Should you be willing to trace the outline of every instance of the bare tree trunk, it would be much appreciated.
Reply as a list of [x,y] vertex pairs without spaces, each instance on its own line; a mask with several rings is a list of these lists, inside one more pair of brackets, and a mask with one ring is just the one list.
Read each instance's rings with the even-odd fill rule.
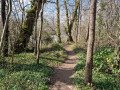
[[88,26],[86,32],[87,32],[86,35],[86,43],[88,41],[89,37],[89,23],[88,21]]
[[4,27],[5,22],[6,18],[5,7],[6,3],[4,2],[7,0],[1,0],[1,14],[3,26]]
[[78,41],[79,35],[80,30],[81,32],[81,22],[82,14],[81,16],[82,4],[82,0],[81,0],[79,4],[79,8],[78,17],[78,22],[76,34],[76,46]]
[[4,43],[3,50],[3,56],[8,56],[8,51],[9,45],[8,41],[9,43],[8,37],[9,39],[9,24],[8,26],[9,22],[8,20],[8,22],[6,32]]
[[39,60],[40,52],[40,45],[42,32],[43,26],[43,14],[44,2],[43,4],[44,0],[42,0],[42,1],[41,14],[40,12],[41,16],[41,27],[39,33],[38,40],[37,45],[38,43],[37,48],[37,64],[39,64]]
[[92,74],[93,60],[93,51],[94,47],[95,35],[95,28],[96,14],[96,8],[97,0],[91,0],[90,9],[90,22],[89,37],[87,51],[86,67],[85,70],[85,84],[88,85],[92,85]]
[[82,28],[82,2],[83,4],[82,0],[81,1],[81,6],[80,4],[81,9],[80,14],[80,21],[79,32],[78,31],[79,35],[78,37],[80,41],[80,36]]
[[80,6],[80,2],[79,4],[78,15],[77,19],[77,23],[76,34],[76,42],[75,42],[77,46],[78,38],[78,32],[80,24],[79,25],[80,18],[79,20],[80,16],[80,11],[81,13],[80,9],[81,7]]
[[[8,27],[8,22],[7,24],[6,32],[5,36],[3,50],[3,56],[8,56],[8,38],[9,34]],[[1,0],[1,14],[3,26],[3,28],[5,23],[6,17],[6,12],[5,8],[6,4],[6,0]]]
[[7,32],[6,32],[8,28],[8,25],[7,27],[9,20],[9,18],[11,14],[12,8],[12,2],[13,1],[9,0],[8,4],[9,2],[9,8],[6,20],[5,21],[5,22],[2,35],[1,37],[0,48],[0,55],[1,53],[2,48],[5,38]]
[[36,14],[35,23],[35,45],[34,50],[34,54],[37,55],[37,23],[38,13],[37,15],[38,11],[39,10],[36,10]]
[[61,43],[61,38],[60,25],[60,13],[59,2],[60,1],[56,0],[57,10],[57,42],[60,43]]
[[[24,6],[25,8],[24,3],[24,1],[22,0],[22,3],[23,7],[21,7],[22,9],[22,26],[24,24],[25,16],[25,10]],[[19,1],[20,3],[20,0]]]

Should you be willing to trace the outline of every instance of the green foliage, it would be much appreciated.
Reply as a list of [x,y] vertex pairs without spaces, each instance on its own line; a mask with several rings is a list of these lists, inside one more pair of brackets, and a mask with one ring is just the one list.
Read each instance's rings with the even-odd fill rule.
[[[62,63],[63,63],[66,58],[66,52],[64,48],[63,49],[63,44],[54,43],[56,44],[52,44],[47,47],[49,48],[45,48],[41,50],[41,55],[40,55],[42,59],[42,60],[39,61],[43,63],[46,65],[50,65],[49,66],[55,67]],[[45,57],[47,58],[44,58]]]
[[27,25],[23,25],[22,28],[23,29],[27,29],[29,27]]
[[30,0],[31,5],[31,9],[34,5],[35,3],[35,0]]
[[65,50],[63,47],[63,45],[58,43],[55,43],[51,45],[54,49],[59,51],[60,50]]
[[114,51],[112,47],[101,47],[95,52],[93,62],[94,60],[94,67],[99,71],[104,72],[108,72],[109,71],[109,67],[107,61],[108,56],[111,55],[112,51],[113,53]]
[[68,31],[66,27],[64,25],[64,30],[66,34],[67,35],[68,35]]
[[40,51],[43,52],[48,52],[53,51],[51,52],[58,51],[62,51],[60,50],[65,51],[64,47],[63,49],[63,44],[55,43],[53,43],[49,45],[48,48],[44,48]]
[[48,45],[49,43],[53,43],[53,38],[48,32],[44,31],[42,33],[42,42],[44,45]]
[[94,54],[94,61],[93,76],[92,75],[93,79],[93,85],[92,87],[88,86],[86,86],[84,85],[85,71],[86,54],[86,53],[81,51],[80,48],[78,51],[78,49],[74,47],[75,52],[78,54],[80,60],[77,65],[75,69],[75,73],[73,79],[75,85],[78,89],[85,90],[92,90],[90,89],[95,90],[119,90],[120,86],[119,75],[120,70],[116,69],[116,62],[115,64],[116,60],[115,53],[113,48],[111,47],[100,47]]
[[100,34],[101,29],[102,24],[103,26],[103,19],[101,15],[99,15],[99,17],[97,19],[97,25],[98,23],[97,27],[99,31]]
[[34,6],[29,10],[27,12],[27,17],[35,16],[33,17],[35,17],[36,10],[36,6]]
[[102,2],[101,4],[100,2],[100,10],[102,11],[107,10],[105,8],[107,4],[107,3]]
[[4,67],[6,64],[5,58],[1,56],[0,57],[0,68]]
[[[4,66],[3,68],[0,64],[0,90],[48,90],[48,86],[47,85],[50,81],[50,77],[53,72],[53,69],[50,67],[56,67],[61,63],[63,63],[66,57],[65,51],[62,47],[62,45],[57,44],[53,44],[52,43],[51,48],[53,45],[54,51],[50,51],[41,53],[40,56],[40,64],[38,65],[36,65],[36,58],[33,53],[25,53],[15,54],[14,57],[13,64],[10,62],[12,62],[11,57],[1,58],[0,60]],[[2,61],[4,60],[6,64],[5,65]]]
[[28,31],[28,26],[29,25],[26,24],[22,25],[22,30],[25,31],[23,32]]
[[[46,84],[46,83],[50,81],[50,78],[48,77],[51,73],[52,75],[52,69],[50,69],[50,68],[43,65],[37,65],[39,66],[35,65],[14,65],[14,67],[11,73],[7,74],[6,72],[6,74],[2,80],[1,81],[0,85],[2,90],[6,89],[9,90],[16,90],[14,89],[20,90],[31,89],[38,90],[36,89],[41,90],[42,90],[47,87]],[[2,71],[0,70],[2,73],[5,72],[4,70]]]

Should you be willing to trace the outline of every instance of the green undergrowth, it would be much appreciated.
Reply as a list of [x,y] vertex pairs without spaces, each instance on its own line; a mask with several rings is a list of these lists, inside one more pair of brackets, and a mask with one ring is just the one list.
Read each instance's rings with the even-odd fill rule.
[[27,53],[15,54],[13,59],[12,57],[2,58],[1,56],[0,60],[1,64],[0,65],[0,90],[48,90],[48,88],[47,84],[51,83],[50,82],[50,77],[53,72],[53,67],[57,67],[59,64],[63,63],[66,57],[66,54],[64,49],[62,45],[58,44],[53,44],[46,48],[54,48],[54,50],[43,52],[40,55],[40,64],[38,65],[36,65],[36,58],[33,53]]
[[94,54],[94,58],[93,56],[94,61],[93,76],[93,86],[89,87],[91,86],[85,86],[84,82],[85,78],[85,71],[86,55],[86,51],[84,49],[80,49],[80,47],[76,49],[76,46],[73,46],[74,51],[76,52],[78,56],[80,61],[77,64],[75,68],[75,71],[73,79],[74,83],[78,90],[120,90],[120,85],[119,72],[120,72],[116,67],[117,64],[116,63],[115,53],[113,48],[111,47],[102,47],[97,50]]

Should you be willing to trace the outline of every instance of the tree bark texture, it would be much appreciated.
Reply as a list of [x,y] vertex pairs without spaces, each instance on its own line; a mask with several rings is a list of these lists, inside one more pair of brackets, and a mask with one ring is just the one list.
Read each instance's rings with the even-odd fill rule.
[[37,7],[38,5],[38,13],[36,14],[39,14],[41,8],[42,0],[37,0],[39,1],[35,1],[35,3],[31,9],[27,11],[26,22],[25,20],[24,24],[21,29],[19,38],[15,43],[15,47],[14,45],[15,51],[16,53],[20,53],[20,52],[24,51],[29,41],[30,37],[32,34],[35,20]]
[[61,43],[61,38],[60,25],[60,11],[59,4],[59,0],[56,0],[57,10],[57,42],[60,43]]
[[[8,39],[9,33],[8,26],[8,22],[7,24],[6,28],[7,27],[5,31],[7,32],[5,32],[5,36],[4,39],[5,37],[3,47],[3,53],[2,51],[3,55],[4,56],[8,56]],[[6,4],[6,0],[1,0],[1,15],[3,26],[4,28],[6,17],[6,9],[5,11]]]
[[77,4],[75,6],[75,10],[73,14],[72,18],[70,22],[70,25],[69,22],[68,10],[66,0],[64,0],[65,7],[66,11],[67,25],[67,27],[68,31],[67,29],[68,37],[67,41],[72,42],[73,42],[72,34],[72,30],[73,24],[77,15],[77,11],[80,1],[81,0],[78,0]]
[[89,37],[87,51],[86,65],[85,72],[85,84],[87,85],[91,85],[92,83],[92,74],[93,60],[93,51],[94,47],[95,35],[95,28],[96,14],[96,8],[97,0],[91,0],[90,9],[90,24],[89,33]]
[[41,18],[41,25],[38,38],[37,45],[37,59],[36,57],[37,61],[37,64],[39,64],[39,60],[40,52],[40,46],[42,34],[43,26],[43,11],[44,5],[43,1],[45,0],[42,0],[41,13],[40,11],[41,16],[40,14]]
[[8,4],[8,11],[7,16],[5,20],[2,34],[0,44],[0,55],[2,52],[1,51],[4,44],[4,42],[6,35],[8,27],[9,18],[11,14],[12,8],[12,1],[10,0],[8,2],[9,6]]

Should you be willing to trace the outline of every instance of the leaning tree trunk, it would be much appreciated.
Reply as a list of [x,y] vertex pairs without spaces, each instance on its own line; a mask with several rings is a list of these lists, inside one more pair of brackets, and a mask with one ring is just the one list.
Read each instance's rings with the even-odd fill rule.
[[56,0],[57,10],[57,42],[60,43],[61,43],[61,38],[60,25],[60,11],[59,6],[59,2],[60,1]]
[[38,4],[38,13],[36,14],[39,14],[41,8],[42,0],[37,0],[39,1],[35,1],[35,3],[31,9],[27,11],[26,22],[25,20],[24,24],[21,29],[19,38],[18,39],[15,43],[14,49],[16,53],[20,53],[20,52],[24,51],[29,41],[30,37],[32,34],[35,20],[37,7]]
[[[4,39],[5,37],[4,41],[3,52],[3,56],[8,56],[8,38],[9,34],[8,27],[8,22],[7,24],[6,28],[7,27],[5,31],[5,35]],[[6,4],[6,0],[1,0],[1,15],[3,26],[4,28],[6,17],[6,12],[5,8]]]
[[86,62],[85,75],[85,84],[87,85],[91,85],[92,83],[92,74],[93,60],[93,52],[95,37],[95,28],[96,14],[96,8],[97,0],[91,0],[90,11],[90,22],[89,37],[87,51],[87,58]]

